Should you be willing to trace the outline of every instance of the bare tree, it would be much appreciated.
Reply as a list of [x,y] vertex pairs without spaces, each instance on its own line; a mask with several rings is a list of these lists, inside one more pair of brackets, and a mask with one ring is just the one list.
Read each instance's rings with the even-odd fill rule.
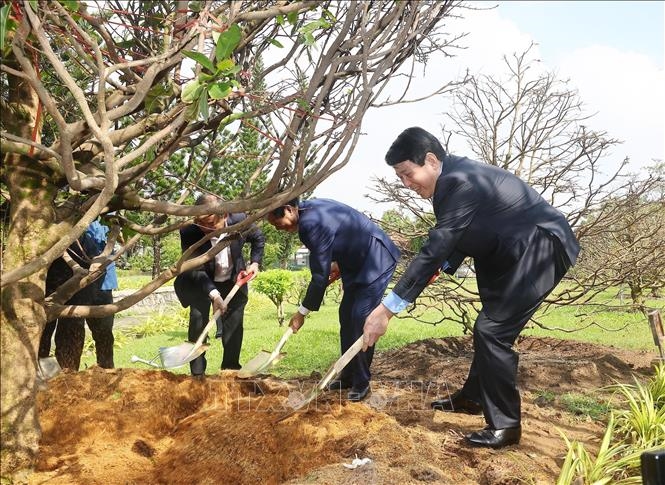
[[[316,1],[142,1],[68,2],[3,1],[2,62],[2,198],[11,207],[3,223],[1,352],[2,360],[2,471],[7,474],[31,465],[36,455],[39,430],[35,409],[37,345],[46,320],[59,316],[101,316],[129,307],[183,270],[193,267],[223,248],[219,244],[208,254],[188,261],[189,252],[139,291],[117,303],[94,308],[62,305],[71,294],[100,275],[107,264],[127,251],[140,236],[170,233],[198,214],[249,211],[249,219],[227,230],[238,234],[271,209],[314,187],[347,163],[359,137],[363,115],[397,70],[451,44],[441,27],[457,1],[320,2]],[[215,147],[211,142],[222,129],[238,130],[242,127],[254,129],[273,144],[247,182],[248,192],[240,198],[199,207],[182,204],[192,190],[206,190],[201,184],[206,167],[190,164],[174,179],[173,190],[177,196],[166,200],[151,199],[144,188],[148,176],[181,151],[201,146]],[[44,279],[48,266],[65,251],[100,214],[114,213],[106,221],[114,226],[105,252],[95,259],[89,271],[76,266],[73,279],[45,300]],[[265,64],[260,73],[266,87],[253,92],[248,81],[259,52]],[[120,251],[110,254],[121,227],[136,231]],[[132,223],[131,212],[144,212],[154,216],[149,224]],[[207,160],[233,156],[233,145],[207,156]],[[271,176],[260,188],[253,188],[252,179],[266,172]]]
[[586,299],[609,288],[628,287],[634,308],[646,313],[645,294],[648,290],[656,293],[665,286],[665,209],[665,171],[662,163],[647,169],[647,177],[634,176],[627,188],[612,195],[581,223],[578,233],[584,242],[582,256],[574,274],[579,285],[586,290]]
[[[553,205],[561,210],[575,229],[582,248],[582,261],[585,257],[585,243],[590,234],[581,224],[594,214],[605,232],[611,228],[602,221],[609,217],[605,202],[612,194],[625,193],[631,182],[624,173],[627,160],[622,162],[609,174],[603,173],[602,165],[607,162],[608,149],[620,143],[603,132],[595,132],[586,127],[589,117],[583,113],[583,105],[576,92],[550,72],[543,71],[536,60],[531,59],[531,46],[521,53],[504,58],[506,76],[475,76],[454,92],[453,107],[447,116],[452,124],[451,130],[444,129],[444,145],[447,149],[453,137],[461,137],[468,142],[472,158],[501,167],[516,174],[528,183]],[[420,316],[430,309],[437,309],[438,313],[427,312],[428,322],[435,323],[448,319],[459,322],[469,329],[474,315],[481,308],[474,278],[444,278],[428,289],[418,308],[412,309],[413,315]],[[380,178],[375,187],[377,194],[370,198],[382,202],[398,202],[401,216],[381,222],[395,240],[404,240],[401,249],[407,254],[415,249],[407,247],[423,237],[434,222],[433,218],[423,214],[424,202],[411,192],[390,180]],[[551,303],[570,303],[587,301],[591,294],[618,280],[607,280],[601,285],[587,274],[585,278],[577,278],[573,285],[563,284],[550,296],[540,312],[546,311]],[[567,276],[569,281],[578,274],[574,272]]]

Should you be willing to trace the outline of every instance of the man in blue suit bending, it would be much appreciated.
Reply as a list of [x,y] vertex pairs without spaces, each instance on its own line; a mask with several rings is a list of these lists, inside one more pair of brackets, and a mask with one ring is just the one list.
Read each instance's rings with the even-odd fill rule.
[[385,159],[405,186],[424,198],[431,198],[437,224],[430,230],[428,239],[386,299],[369,315],[365,327],[364,348],[371,347],[386,330],[390,318],[403,309],[423,291],[429,279],[441,266],[452,275],[466,256],[474,258],[478,289],[482,305],[473,330],[474,356],[467,379],[462,389],[449,398],[433,401],[432,406],[436,410],[484,414],[488,427],[465,437],[471,445],[496,448],[519,443],[521,435],[520,398],[517,383],[518,355],[511,349],[514,341],[539,306],[575,262],[579,251],[577,240],[564,216],[517,176],[498,167],[447,154],[435,136],[415,126],[403,131],[389,149]]
[[[344,290],[339,312],[341,349],[343,354],[362,335],[365,319],[372,309],[380,303],[400,256],[399,250],[386,234],[365,215],[346,205],[332,200],[318,199],[300,202],[296,198],[287,204],[274,210],[268,217],[268,221],[279,230],[298,232],[300,240],[310,250],[310,261],[311,279],[304,299],[298,311],[292,316],[289,324],[295,333],[303,325],[306,315],[319,309],[331,274],[339,270]],[[332,381],[328,388],[333,390],[350,388],[348,399],[352,401],[362,401],[370,391],[370,369],[373,353],[371,349],[357,355],[342,372],[339,379]]]

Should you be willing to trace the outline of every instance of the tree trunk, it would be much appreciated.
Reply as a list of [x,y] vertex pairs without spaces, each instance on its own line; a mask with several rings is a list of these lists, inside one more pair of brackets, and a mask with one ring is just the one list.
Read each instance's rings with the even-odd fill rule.
[[153,257],[152,274],[152,278],[155,279],[161,272],[161,245],[160,243],[161,239],[159,235],[155,235],[152,239],[153,243]]
[[[0,370],[2,387],[1,398],[2,419],[1,426],[1,465],[3,477],[11,476],[16,477],[23,471],[31,469],[38,451],[38,444],[41,433],[36,412],[37,384],[36,380],[37,352],[41,333],[46,323],[46,315],[44,307],[46,267],[30,276],[3,289],[1,299],[2,307],[0,321],[0,355],[2,359]],[[3,254],[4,270],[8,271],[21,266],[32,260],[52,244],[47,235],[47,228],[53,224],[53,212],[49,210],[53,199],[47,184],[35,184],[35,170],[25,166],[25,157],[18,157],[16,161],[7,156],[10,173],[11,204],[9,229]]]
[[[0,373],[1,391],[0,468],[3,481],[21,481],[23,474],[29,472],[35,463],[41,432],[36,411],[37,380],[37,352],[40,336],[46,322],[46,315],[44,307],[46,266],[26,278],[4,288],[1,297],[0,328]],[[1,256],[4,272],[23,266],[50,247],[59,236],[52,231],[55,218],[53,207],[55,188],[48,182],[54,178],[52,172],[33,158],[28,150],[25,154],[6,154],[3,159],[10,201],[9,222],[3,221],[6,234]],[[41,125],[38,96],[25,80],[9,75],[7,95],[8,103],[3,118],[4,127],[8,132],[41,143]],[[5,61],[16,68],[11,59]]]
[[278,315],[278,322],[280,327],[283,326],[283,325],[285,318],[283,306],[283,302],[280,301],[277,305]]
[[643,311],[644,307],[644,297],[643,290],[642,286],[635,282],[630,282],[629,285],[631,293],[631,298],[633,303],[633,307],[637,310]]

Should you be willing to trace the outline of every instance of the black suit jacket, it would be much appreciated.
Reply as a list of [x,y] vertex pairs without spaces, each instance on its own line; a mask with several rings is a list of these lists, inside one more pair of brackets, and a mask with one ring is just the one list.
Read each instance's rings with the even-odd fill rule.
[[[453,274],[466,255],[474,258],[478,288],[484,311],[491,318],[498,321],[505,320],[532,306],[555,286],[553,271],[543,270],[555,264],[556,257],[564,257],[568,266],[575,263],[579,250],[579,246],[570,226],[562,214],[548,203],[533,189],[515,175],[498,167],[473,161],[467,158],[448,155],[442,161],[442,171],[437,181],[433,198],[433,206],[437,221],[421,251],[412,261],[394,289],[395,293],[407,301],[413,301],[422,292],[433,273],[447,260],[452,266],[446,271]],[[544,254],[536,242],[543,235],[556,238],[560,243],[555,245],[563,254]]]
[[[207,296],[212,290],[216,288],[214,280],[215,268],[214,258],[197,268],[184,272],[177,276],[174,282],[174,289],[179,300],[184,307],[189,306],[193,298],[200,297],[202,293]],[[264,252],[265,238],[258,226],[253,225],[245,235],[229,233],[229,237],[233,237],[230,244],[231,259],[233,265],[231,278],[235,280],[239,272],[245,270],[246,266],[242,251],[243,245],[247,242],[251,243],[250,258],[251,262],[261,264]],[[180,229],[181,247],[183,252],[205,237],[206,235],[197,225],[193,224]],[[228,215],[227,225],[231,226],[244,220],[247,216],[243,213]],[[211,242],[207,241],[195,250],[191,257],[200,256],[212,248]]]

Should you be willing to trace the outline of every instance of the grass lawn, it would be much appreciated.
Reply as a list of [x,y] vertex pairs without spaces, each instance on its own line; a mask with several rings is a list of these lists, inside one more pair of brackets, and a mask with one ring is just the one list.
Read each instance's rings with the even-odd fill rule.
[[[634,349],[653,349],[654,344],[646,318],[640,313],[621,310],[593,312],[595,307],[589,305],[581,310],[567,307],[555,309],[539,319],[542,324],[559,330],[546,330],[533,325],[523,331],[522,335],[548,336],[571,339]],[[286,378],[307,375],[314,371],[323,372],[340,356],[337,305],[331,300],[309,316],[300,332],[290,338],[283,350],[289,355],[273,368],[273,373]],[[157,355],[159,347],[177,345],[186,340],[188,311],[176,305],[139,318],[137,323],[130,327],[116,328],[115,367],[146,367],[142,364],[131,363],[130,359],[133,354],[148,359]],[[245,363],[262,350],[272,351],[287,327],[278,326],[275,307],[267,298],[256,292],[250,292],[250,300],[246,310],[241,363]],[[388,331],[377,345],[377,352],[400,347],[418,340],[434,337],[459,336],[463,334],[461,324],[444,322],[435,326],[418,322],[408,318],[392,319]],[[215,340],[207,354],[208,364],[207,374],[217,373],[221,360],[221,343]],[[91,366],[95,363],[94,351],[88,342],[81,367]],[[288,318],[297,308],[293,305],[286,305],[285,311]],[[189,373],[189,365],[172,370],[176,373]],[[591,322],[595,324],[575,332],[569,331]],[[615,293],[599,296],[599,300],[614,297]],[[581,318],[582,311],[591,315]],[[650,305],[657,306],[659,302],[651,301]]]

